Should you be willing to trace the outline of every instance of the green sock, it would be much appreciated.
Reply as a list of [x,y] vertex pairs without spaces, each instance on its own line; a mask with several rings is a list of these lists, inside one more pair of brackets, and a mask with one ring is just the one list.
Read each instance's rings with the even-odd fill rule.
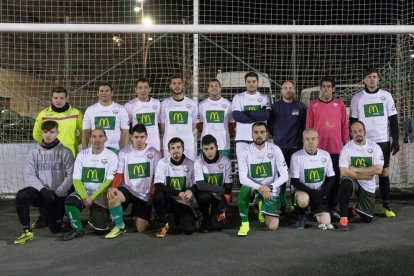
[[239,211],[240,217],[242,222],[248,222],[248,216],[249,204],[250,194],[251,188],[250,188],[246,186],[242,185],[240,189],[239,197],[238,202]]
[[282,186],[281,184],[279,196],[280,201],[280,205],[282,206],[286,206],[286,184],[285,182]]
[[123,210],[121,205],[120,205],[113,207],[109,208],[109,209],[111,216],[115,223],[115,226],[119,228],[124,228],[125,226],[123,220]]
[[80,211],[78,207],[71,205],[65,205],[65,210],[68,218],[70,222],[72,228],[81,231],[83,231],[83,227],[81,221],[80,215]]

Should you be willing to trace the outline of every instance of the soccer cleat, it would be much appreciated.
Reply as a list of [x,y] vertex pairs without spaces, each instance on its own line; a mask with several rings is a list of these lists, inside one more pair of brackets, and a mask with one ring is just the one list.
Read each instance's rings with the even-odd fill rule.
[[333,225],[331,224],[319,224],[318,228],[322,230],[333,230],[335,229]]
[[248,233],[250,229],[249,226],[249,222],[242,222],[242,223],[239,230],[237,235],[240,236],[247,236]]
[[265,215],[261,212],[262,208],[263,201],[261,200],[259,200],[257,204],[258,204],[258,210],[259,208],[258,212],[259,210],[258,214],[258,218],[259,222],[264,223],[265,221]]
[[114,227],[109,233],[105,235],[105,239],[110,239],[115,238],[121,235],[127,231],[125,230],[127,229],[123,228]]
[[305,227],[306,218],[306,214],[301,214],[300,216],[299,214],[296,224],[296,228],[301,230],[302,229],[306,228]]
[[83,237],[84,233],[84,232],[79,230],[73,229],[71,231],[64,235],[63,239],[64,241],[68,241],[76,238],[80,238]]
[[395,218],[396,215],[395,214],[390,208],[387,208],[383,207],[382,210],[382,214],[383,214],[388,218]]
[[156,237],[159,238],[164,238],[166,235],[169,229],[169,227],[168,223],[166,224],[157,232],[156,233]]
[[24,231],[14,242],[14,244],[25,244],[27,240],[28,241],[31,240],[35,237],[34,236],[33,232],[29,231]]
[[348,223],[348,218],[344,217],[341,217],[339,221],[339,229],[343,231],[347,231],[349,230]]

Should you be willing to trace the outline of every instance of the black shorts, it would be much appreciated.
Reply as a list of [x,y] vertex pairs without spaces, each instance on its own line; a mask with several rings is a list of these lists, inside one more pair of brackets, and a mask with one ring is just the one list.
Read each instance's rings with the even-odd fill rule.
[[388,168],[390,163],[390,142],[379,142],[381,143],[377,143],[380,147],[383,153],[384,159],[384,164],[383,168]]
[[127,208],[130,203],[132,203],[132,209],[131,213],[135,216],[148,221],[150,217],[152,209],[152,206],[148,204],[149,203],[139,198],[134,195],[126,188],[122,186],[120,186],[117,190],[121,191],[125,198],[125,201],[122,205],[124,211]]

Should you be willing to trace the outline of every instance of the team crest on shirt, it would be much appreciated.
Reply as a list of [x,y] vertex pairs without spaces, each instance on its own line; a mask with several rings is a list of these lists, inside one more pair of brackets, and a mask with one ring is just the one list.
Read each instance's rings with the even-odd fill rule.
[[219,164],[218,168],[219,166],[219,169],[223,169],[224,167],[224,165],[223,164]]
[[186,104],[186,107],[189,109],[191,109],[191,104]]
[[104,165],[108,163],[108,160],[106,159],[101,159],[102,164],[104,164]]
[[324,165],[327,161],[327,159],[325,158],[321,158],[321,161]]
[[223,109],[224,108],[227,108],[227,104],[222,104]]
[[149,158],[151,161],[154,156],[154,154],[152,153],[148,153],[147,156],[148,160]]
[[367,148],[367,152],[370,154],[372,154],[374,150],[375,149],[370,149],[372,148],[368,149]]
[[299,114],[299,109],[293,109],[292,112],[292,116],[298,116]]
[[261,97],[257,99],[258,102],[262,102],[263,100],[263,98]]
[[118,114],[119,112],[119,110],[112,110],[113,115],[114,114]]
[[337,103],[333,103],[333,105],[335,108],[339,106],[339,104]]
[[157,110],[158,107],[155,105],[152,106],[154,110]]
[[187,165],[184,165],[183,168],[184,172],[187,173],[191,170],[190,169]]
[[268,153],[267,156],[270,160],[271,159],[274,157],[274,154],[272,153]]
[[380,98],[383,102],[384,100],[385,102],[386,98],[385,96],[381,96]]

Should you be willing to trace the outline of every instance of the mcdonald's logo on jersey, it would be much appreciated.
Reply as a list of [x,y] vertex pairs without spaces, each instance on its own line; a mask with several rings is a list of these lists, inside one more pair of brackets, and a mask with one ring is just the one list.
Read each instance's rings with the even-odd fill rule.
[[104,181],[105,173],[105,168],[99,168],[87,167],[83,167],[82,170],[82,182],[89,183],[87,182],[97,183],[101,183]]
[[144,163],[128,164],[128,173],[129,179],[134,179],[145,178],[150,176],[150,162],[146,162]]
[[170,124],[187,124],[188,122],[188,111],[170,111],[169,114]]
[[136,114],[137,123],[138,123],[142,124],[146,126],[150,126],[155,125],[155,113],[153,112],[151,113],[146,113]]
[[186,177],[171,177],[167,176],[166,179],[166,185],[173,189],[178,190],[180,191],[184,189],[186,182]]
[[269,177],[273,176],[273,174],[271,162],[264,162],[266,163],[252,164],[250,166],[250,173],[252,178],[262,178]]
[[207,110],[206,113],[206,119],[207,123],[224,123],[224,111],[222,110]]
[[384,116],[384,107],[383,103],[376,103],[372,104],[368,104],[364,105],[364,111],[365,117],[371,117],[380,116]]
[[372,166],[372,157],[351,157],[351,165],[355,167],[361,168],[362,167],[368,167]]
[[260,110],[262,108],[261,105],[247,105],[243,107],[243,110],[246,111],[253,111]]
[[116,117],[112,116],[100,117],[102,116],[98,116],[96,117],[95,118],[95,128],[106,130],[113,130],[115,129],[115,125]]
[[309,184],[322,182],[324,179],[325,175],[325,171],[324,167],[319,167],[321,168],[304,169],[304,173],[305,183],[309,183]]
[[223,186],[224,182],[224,174],[222,173],[205,173],[204,175],[203,173],[204,181],[211,185],[222,186]]

